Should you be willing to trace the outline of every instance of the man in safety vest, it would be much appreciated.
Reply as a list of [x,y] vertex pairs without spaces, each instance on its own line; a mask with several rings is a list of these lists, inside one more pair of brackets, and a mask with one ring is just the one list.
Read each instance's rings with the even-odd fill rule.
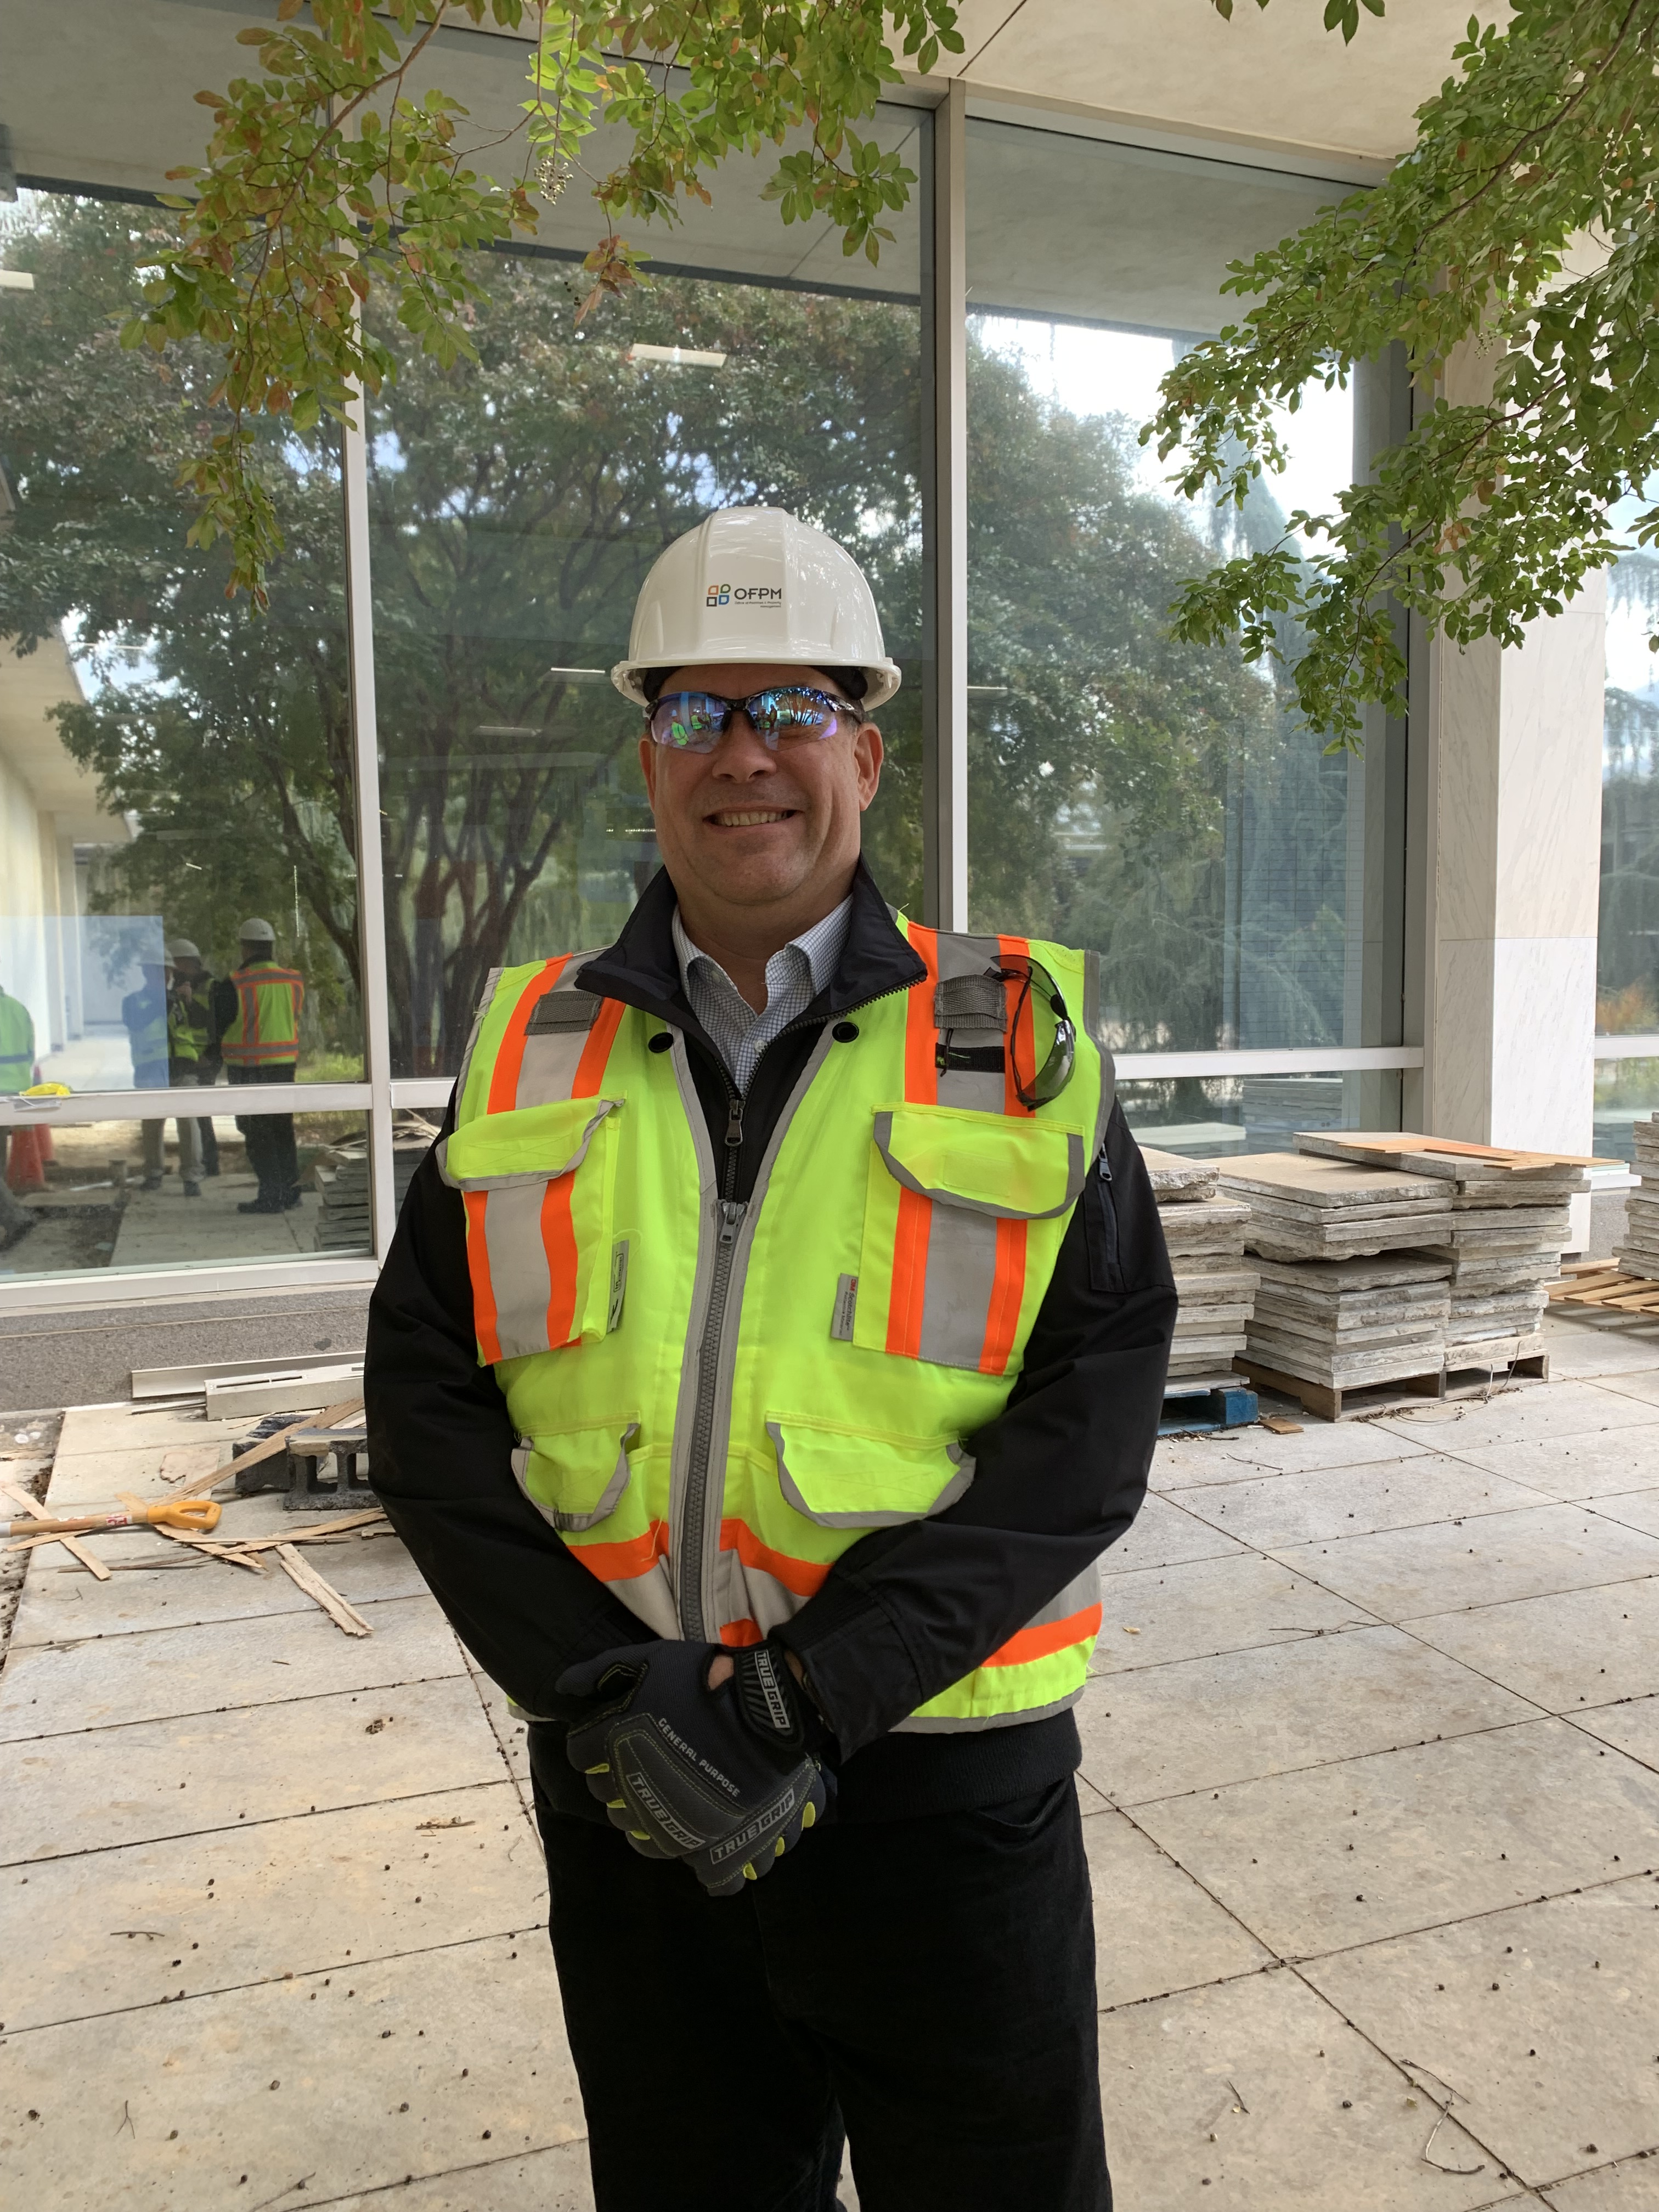
[[[257,917],[246,920],[240,927],[240,963],[228,981],[235,991],[236,1010],[220,1036],[220,1049],[228,1081],[234,1085],[293,1082],[296,1079],[300,1019],[304,997],[304,981],[297,971],[280,965],[275,958],[275,932],[269,922]],[[294,1121],[290,1115],[239,1115],[236,1124],[245,1138],[248,1164],[258,1181],[256,1199],[238,1204],[240,1214],[277,1213],[299,1205],[301,1199]]]
[[[35,1034],[33,1018],[27,1006],[0,987],[0,1095],[13,1096],[30,1087],[35,1079]],[[0,1177],[3,1177],[9,1157],[9,1132],[0,1127]]]
[[860,817],[876,793],[883,743],[868,714],[898,688],[867,583],[839,545],[785,514],[719,513],[661,556],[643,587],[617,685],[644,710],[641,757],[664,862],[614,945],[498,970],[488,982],[440,1142],[416,1175],[372,1305],[365,1380],[375,1488],[463,1641],[526,1714],[561,1996],[584,2103],[598,2212],[829,2212],[848,2138],[861,2202],[896,2212],[1106,2212],[1090,1887],[1075,1790],[1078,1702],[1101,1618],[1097,1562],[1139,1508],[1159,1416],[1176,1298],[1147,1177],[1115,1099],[1092,958],[1019,935],[945,935],[890,911],[860,856]]
[[[123,997],[120,1017],[128,1034],[135,1090],[166,1090],[170,1085],[168,1035],[170,964],[164,962],[140,962],[141,988]],[[142,1122],[143,1174],[141,1188],[147,1192],[161,1190],[164,1179],[164,1121],[148,1118]]]
[[[198,946],[189,939],[180,938],[171,941],[165,949],[174,969],[173,996],[179,1012],[176,1018],[187,1025],[195,1048],[191,1072],[185,1073],[182,1060],[173,1080],[190,1081],[204,1087],[214,1087],[222,1061],[212,1008],[213,979],[205,966]],[[219,1176],[218,1145],[211,1115],[198,1117],[195,1124],[199,1137],[203,1176],[210,1178]]]

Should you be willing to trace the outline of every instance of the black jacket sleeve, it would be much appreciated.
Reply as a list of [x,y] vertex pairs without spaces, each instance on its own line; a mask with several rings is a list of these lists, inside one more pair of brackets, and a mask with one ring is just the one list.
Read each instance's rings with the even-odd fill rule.
[[1157,1434],[1176,1306],[1176,1290],[1150,1180],[1120,1109],[1113,1108],[1103,1154],[1110,1179],[1092,1169],[1028,1343],[1023,1372],[1004,1412],[967,1442],[977,1462],[974,1481],[961,1502],[933,1519],[867,1534],[841,1556],[821,1589],[779,1633],[800,1658],[816,1701],[847,1756],[978,1665],[1128,1529],[1142,1502]]
[[441,1179],[434,1154],[428,1154],[414,1176],[370,1307],[363,1383],[374,1485],[391,1521],[461,1639],[486,1673],[532,1715],[574,1718],[583,1702],[562,1698],[553,1686],[565,1667],[617,1646],[646,1640],[649,1633],[572,1554],[520,1491],[509,1462],[514,1437],[505,1400],[491,1369],[478,1363],[461,1199]]

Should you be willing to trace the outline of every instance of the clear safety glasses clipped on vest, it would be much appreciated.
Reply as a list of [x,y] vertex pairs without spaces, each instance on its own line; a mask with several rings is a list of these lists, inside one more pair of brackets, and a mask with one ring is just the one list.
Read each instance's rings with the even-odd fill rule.
[[664,694],[648,713],[647,729],[655,744],[676,750],[707,753],[714,750],[736,713],[742,712],[769,750],[775,751],[781,738],[827,739],[833,735],[843,715],[856,725],[859,709],[812,686],[771,686],[745,698],[735,699],[702,690],[684,690]]
[[[949,978],[938,986],[935,1011],[940,1033],[936,1058],[941,1073],[951,1067],[1001,1069],[1004,1047],[957,1047],[954,1036],[994,1030],[1006,1036],[1006,1060],[1017,1097],[1028,1112],[1054,1100],[1072,1080],[1076,1058],[1076,1032],[1064,999],[1048,970],[1028,955],[1017,955],[977,974]],[[1045,1057],[1037,1066],[1034,996],[1048,1008],[1054,1027]],[[1022,1069],[1019,1048],[1028,1009],[1031,1009],[1031,1074]],[[1010,1015],[1005,987],[1012,981],[1020,985]]]

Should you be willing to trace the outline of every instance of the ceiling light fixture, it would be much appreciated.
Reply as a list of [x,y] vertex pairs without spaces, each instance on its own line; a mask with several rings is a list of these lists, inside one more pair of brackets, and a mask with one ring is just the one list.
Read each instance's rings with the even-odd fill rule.
[[725,351],[703,350],[638,343],[625,349],[623,358],[625,362],[651,362],[676,366],[699,366],[717,368],[724,366],[727,357]]

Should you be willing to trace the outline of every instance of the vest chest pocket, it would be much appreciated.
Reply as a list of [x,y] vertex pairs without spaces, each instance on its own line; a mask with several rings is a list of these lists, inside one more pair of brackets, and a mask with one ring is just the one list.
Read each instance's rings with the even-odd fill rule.
[[775,1454],[779,1486],[788,1505],[821,1526],[844,1528],[871,1528],[913,1522],[945,1510],[964,1493],[972,1481],[975,1462],[955,1443],[843,1429],[808,1419],[784,1416],[766,1422]]
[[610,1518],[618,1508],[631,1477],[629,1449],[640,1434],[637,1421],[615,1419],[521,1440],[513,1454],[514,1472],[526,1494],[556,1529],[578,1534]]
[[439,1149],[443,1179],[461,1192],[466,1214],[467,1249],[481,1362],[489,1364],[599,1338],[619,1322],[627,1258],[626,1245],[612,1246],[617,1100],[583,1097],[479,1116],[454,1131]]
[[[1078,1125],[916,1103],[879,1109],[875,1115],[852,1340],[862,1347],[996,1376],[1007,1374],[1028,1330],[1033,1298],[1048,1281],[1067,1218],[1085,1186],[1089,1135]],[[836,1334],[844,1334],[845,1290],[837,1307]]]

